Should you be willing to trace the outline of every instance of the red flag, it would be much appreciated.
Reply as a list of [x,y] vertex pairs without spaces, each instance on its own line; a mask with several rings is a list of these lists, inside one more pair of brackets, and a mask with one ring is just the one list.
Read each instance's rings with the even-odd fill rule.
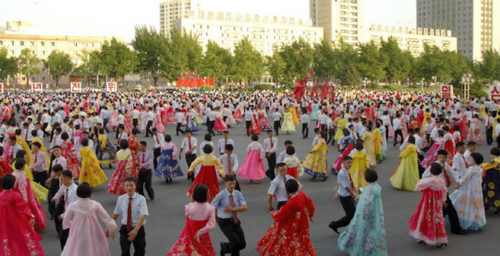
[[191,76],[195,76],[197,74],[195,70],[191,75]]
[[198,78],[197,85],[198,88],[204,86],[202,79],[203,78]]
[[177,82],[177,86],[180,88],[181,87],[183,87],[183,79],[180,77]]

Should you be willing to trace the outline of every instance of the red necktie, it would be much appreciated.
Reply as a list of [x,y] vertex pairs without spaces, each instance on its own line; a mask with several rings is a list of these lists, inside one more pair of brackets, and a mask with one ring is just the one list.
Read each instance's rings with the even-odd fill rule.
[[132,226],[131,227],[132,221],[132,199],[134,198],[130,197],[129,196],[129,200],[127,214],[127,221],[126,230],[129,231],[131,230]]
[[159,140],[157,134],[156,136],[156,140],[157,144],[159,144]]
[[231,162],[231,158],[229,154],[228,157],[228,164],[227,162],[228,166],[228,172],[229,174],[233,174],[232,166]]
[[121,141],[122,134],[120,134],[118,139],[118,143],[122,142]]
[[448,188],[451,185],[451,181],[449,176],[443,163],[443,173],[445,177],[446,185]]
[[489,129],[490,127],[490,119],[488,116],[487,128]]
[[465,167],[468,168],[468,166],[467,161],[466,161],[464,156],[462,154],[463,161],[464,159]]
[[273,146],[273,142],[272,138],[270,139],[271,143],[270,141],[271,147],[270,152],[272,150]]
[[68,193],[69,187],[66,188],[65,201],[63,207],[63,214],[65,211],[68,200]]
[[[235,223],[238,223],[238,219],[237,214],[236,212],[233,212],[233,219]],[[231,207],[233,207],[234,209],[235,205],[234,198],[232,194],[230,196],[231,203]]]
[[142,164],[146,163],[145,162],[145,153],[143,153]]
[[348,172],[350,183],[354,193],[355,191],[356,193],[356,189],[353,183],[352,178],[350,174],[350,172]]
[[191,150],[191,141],[189,137],[188,142],[189,150]]

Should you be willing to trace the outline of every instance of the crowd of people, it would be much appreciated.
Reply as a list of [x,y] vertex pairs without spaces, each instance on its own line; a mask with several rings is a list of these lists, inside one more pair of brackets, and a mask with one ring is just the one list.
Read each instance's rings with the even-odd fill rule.
[[[217,224],[229,241],[220,244],[220,254],[237,255],[247,247],[239,216],[248,209],[239,181],[259,183],[268,177],[271,181],[267,195],[267,203],[274,222],[254,247],[260,255],[317,255],[309,231],[309,221],[314,222],[315,206],[297,178],[306,174],[310,176],[310,180],[325,181],[333,174],[337,178],[334,202],[340,201],[346,215],[328,226],[338,234],[338,249],[353,255],[387,255],[387,248],[383,209],[376,165],[388,158],[388,147],[400,145],[399,164],[390,178],[390,184],[397,190],[422,191],[421,201],[410,220],[409,234],[420,243],[441,247],[449,242],[444,224],[447,215],[453,234],[463,235],[486,226],[486,211],[492,208],[495,214],[500,212],[500,118],[498,114],[500,103],[483,98],[471,100],[464,105],[455,99],[443,99],[433,93],[357,91],[337,91],[336,97],[325,100],[306,96],[298,100],[293,94],[264,92],[244,93],[210,93],[202,94],[187,92],[157,93],[44,93],[43,97],[30,93],[2,94],[0,109],[0,175],[2,182],[0,209],[3,224],[0,230],[4,243],[2,256],[18,252],[22,255],[45,255],[37,231],[44,230],[49,220],[54,223],[60,240],[62,255],[111,255],[106,237],[114,238],[118,231],[122,255],[130,255],[132,243],[135,255],[145,255],[146,247],[145,228],[148,214],[147,199],[154,201],[153,176],[164,179],[167,184],[184,175],[192,182],[185,192],[191,202],[185,206],[186,225],[168,255],[216,255],[209,233]],[[304,159],[298,159],[292,140],[284,140],[285,150],[278,152],[279,135],[296,133],[297,126],[301,127],[302,139],[309,139],[309,127],[315,127],[310,152]],[[119,196],[111,217],[98,202],[90,199],[93,188],[103,185],[108,179],[107,192]],[[229,133],[239,123],[245,123],[246,134],[251,140],[243,159],[234,154],[235,144]],[[488,158],[475,151],[482,142],[491,146],[497,140]],[[184,136],[180,146],[172,142],[172,135],[165,132],[167,125],[175,125],[175,136]],[[331,151],[338,151],[339,155],[330,166],[326,164]],[[108,178],[102,170],[107,167],[114,169],[112,176]],[[204,125],[207,131],[201,144],[198,139]],[[189,169],[183,171],[180,164],[183,157]],[[153,143],[141,140],[137,136],[152,137]],[[98,217],[106,224],[106,231],[101,230]],[[48,217],[41,205],[47,203]],[[121,215],[121,227],[115,222]]]

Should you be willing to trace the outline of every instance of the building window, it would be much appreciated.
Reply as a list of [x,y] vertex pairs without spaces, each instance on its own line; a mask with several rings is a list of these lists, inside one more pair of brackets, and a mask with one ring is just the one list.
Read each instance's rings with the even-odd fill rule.
[[42,81],[45,81],[45,77],[42,77]]
[[54,47],[55,47],[55,42],[51,42],[51,46]]
[[0,45],[3,45],[3,41],[0,41]]
[[37,79],[33,76],[31,80],[33,81]]
[[20,41],[20,46],[24,46],[24,41]]
[[35,55],[35,51],[32,51],[32,54]]
[[16,53],[14,52],[16,51],[12,50],[10,51],[11,55],[14,55]]
[[35,46],[35,42],[33,41],[31,41],[31,45],[34,46]]
[[41,42],[41,44],[40,42],[41,46],[45,46],[45,42]]
[[46,53],[44,49],[42,52],[42,55],[45,55]]

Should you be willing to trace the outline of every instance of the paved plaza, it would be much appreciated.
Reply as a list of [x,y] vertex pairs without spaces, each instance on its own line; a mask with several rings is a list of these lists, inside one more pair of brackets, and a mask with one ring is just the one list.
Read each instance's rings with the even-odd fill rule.
[[[399,147],[393,147],[391,138],[388,148],[388,159],[376,166],[379,176],[379,183],[382,188],[382,197],[385,215],[385,223],[389,255],[493,255],[498,249],[498,230],[500,230],[500,215],[494,215],[492,210],[486,213],[487,225],[483,230],[462,236],[451,234],[447,223],[449,243],[447,248],[439,248],[418,244],[408,233],[408,222],[419,202],[421,194],[396,190],[391,187],[389,179],[399,163]],[[173,179],[173,183],[167,185],[164,180],[153,176],[153,187],[155,191],[155,201],[148,201],[149,216],[145,225],[147,246],[146,255],[157,256],[166,255],[179,236],[185,224],[184,207],[189,202],[186,193],[191,182],[186,179],[187,167],[184,157],[180,162],[185,176]],[[332,203],[337,176],[331,175],[327,181],[310,181],[307,174],[298,179],[303,184],[303,191],[313,199],[316,208],[315,223],[310,223],[311,239],[318,255],[342,255],[337,248],[338,235],[328,228],[329,222],[345,216],[340,202]],[[272,223],[272,219],[267,208],[266,196],[270,181],[268,177],[259,184],[255,184],[239,179],[242,191],[248,206],[248,211],[240,214],[240,218],[248,246],[241,252],[242,256],[258,255],[255,249],[255,245]],[[314,126],[311,122],[309,139],[303,139],[299,130],[293,134],[278,136],[279,143],[278,152],[284,151],[284,140],[292,140],[299,159],[303,159],[311,148]],[[244,124],[239,124],[230,129],[230,137],[235,141],[235,152],[241,165],[246,154],[246,149],[251,140],[247,137]],[[47,256],[60,255],[60,244],[52,221],[48,221],[46,230],[41,233],[43,239],[41,243]],[[108,181],[94,189],[91,199],[99,201],[111,216],[118,197],[107,192]],[[219,255],[219,241],[227,241],[217,225],[210,233],[217,255]],[[120,255],[119,234],[114,240],[108,239],[112,255]],[[165,132],[173,136],[173,141],[179,148],[183,136],[175,136],[175,125],[170,124]],[[482,153],[486,161],[491,160],[489,153],[491,147],[482,142],[478,148],[478,152]],[[339,155],[335,147],[329,146],[328,164],[331,165]],[[203,140],[207,126],[200,126],[201,131],[195,134],[199,145]],[[144,137],[143,133],[138,136],[140,141],[147,140],[149,150],[153,144],[153,139]],[[112,176],[114,169],[104,169],[108,179]],[[263,143],[266,133],[259,135],[259,142]],[[219,135],[213,138],[214,145],[223,136]],[[108,137],[115,143],[114,132]],[[48,216],[47,203],[42,204]],[[268,163],[264,160],[266,169]],[[221,189],[225,188],[221,183]]]

